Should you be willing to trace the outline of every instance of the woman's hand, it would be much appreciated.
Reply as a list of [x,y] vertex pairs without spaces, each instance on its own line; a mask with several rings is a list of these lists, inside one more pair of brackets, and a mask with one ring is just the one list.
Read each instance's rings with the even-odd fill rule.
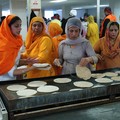
[[79,64],[81,66],[86,66],[87,64],[92,62],[92,60],[93,62],[92,57],[85,57],[87,58],[82,58]]
[[37,58],[27,58],[26,60],[26,64],[27,64],[31,65],[35,63],[39,63],[39,59]]
[[53,63],[55,65],[59,67],[62,67],[59,59],[55,59]]
[[104,57],[102,55],[98,54],[96,54],[97,58],[101,61],[104,61]]

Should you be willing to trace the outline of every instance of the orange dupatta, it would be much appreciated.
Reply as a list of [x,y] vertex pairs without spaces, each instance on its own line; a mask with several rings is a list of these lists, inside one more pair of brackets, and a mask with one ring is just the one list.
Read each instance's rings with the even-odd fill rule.
[[4,20],[1,25],[0,30],[0,75],[7,73],[14,65],[15,64],[15,60],[18,54],[19,50],[22,45],[23,41],[22,43],[22,39],[21,35],[18,36],[14,36],[11,32],[9,25],[8,25],[13,18],[16,16],[14,15],[8,15]]

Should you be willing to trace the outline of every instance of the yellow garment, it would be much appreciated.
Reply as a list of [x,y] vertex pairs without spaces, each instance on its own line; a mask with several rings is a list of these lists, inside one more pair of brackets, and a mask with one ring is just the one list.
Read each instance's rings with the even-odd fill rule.
[[[28,31],[25,43],[26,47],[26,49],[25,53],[23,53],[22,57],[25,58],[29,57],[32,58],[38,58],[41,64],[42,63],[47,63],[52,64],[52,54],[53,46],[51,38],[47,35],[45,31],[45,27],[44,20],[40,17],[34,17],[31,21]],[[50,70],[41,70],[35,69],[31,71],[30,70],[27,74],[27,78],[37,78],[41,77],[54,76],[55,74],[53,67],[52,66]],[[42,23],[43,25],[43,32],[42,30],[41,34],[37,35],[37,36],[33,34],[32,29],[32,24],[37,21],[38,21]]]
[[87,31],[87,35],[86,35],[88,40],[89,40],[92,46],[92,48],[99,39],[99,28],[97,24],[97,23],[94,22],[94,17],[93,16],[89,16],[87,20],[88,20],[88,26]]
[[[96,44],[95,43],[94,49],[96,53],[101,55],[104,59],[105,60],[101,61],[99,60],[96,66],[96,70],[100,70],[112,68],[120,67],[120,33],[116,39],[114,46],[111,47],[111,49],[109,49],[109,45],[108,47],[106,36],[101,38]],[[114,52],[118,54],[114,57],[111,57],[111,54]]]
[[[52,41],[54,46],[54,54],[53,52],[54,56],[53,60],[56,58],[58,58],[58,46],[60,42],[66,38],[66,37],[61,35],[63,31],[59,24],[52,22],[50,22],[48,26],[48,31],[51,37],[52,37]],[[61,68],[60,68],[56,66],[54,66],[55,71],[56,75],[59,75],[61,72]]]

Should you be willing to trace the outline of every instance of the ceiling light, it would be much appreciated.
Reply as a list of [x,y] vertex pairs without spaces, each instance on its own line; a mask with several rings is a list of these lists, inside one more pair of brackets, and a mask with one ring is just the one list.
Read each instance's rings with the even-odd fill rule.
[[68,0],[66,0],[53,0],[49,2],[54,3],[64,2]]

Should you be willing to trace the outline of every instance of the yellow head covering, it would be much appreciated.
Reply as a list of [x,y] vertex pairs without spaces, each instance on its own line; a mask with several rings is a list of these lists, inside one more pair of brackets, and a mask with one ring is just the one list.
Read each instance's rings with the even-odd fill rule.
[[[31,45],[34,40],[35,42],[35,38],[36,39],[39,37],[44,35],[45,33],[46,35],[46,28],[44,20],[42,17],[34,17],[34,19],[33,17],[30,23],[30,24],[27,35],[25,43],[26,49],[30,49],[29,48]],[[32,24],[35,22],[39,22],[43,24],[43,29],[39,36],[37,36],[39,35],[35,36],[32,30]]]

